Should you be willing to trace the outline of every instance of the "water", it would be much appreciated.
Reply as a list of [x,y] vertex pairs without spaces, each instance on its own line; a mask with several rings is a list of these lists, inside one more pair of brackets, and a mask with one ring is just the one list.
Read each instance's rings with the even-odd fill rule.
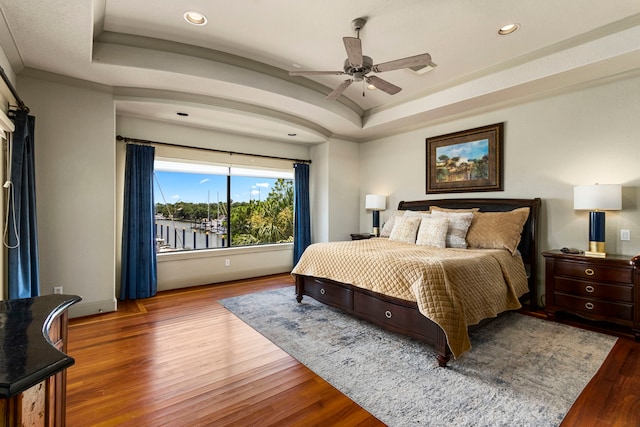
[[159,252],[165,252],[177,249],[182,250],[202,249],[211,248],[225,247],[226,241],[223,237],[222,233],[218,234],[214,231],[209,231],[207,240],[207,234],[205,230],[200,229],[200,223],[177,221],[173,221],[166,219],[155,219],[155,229],[156,239],[163,239],[159,244],[163,246],[167,244],[170,248],[163,247]]

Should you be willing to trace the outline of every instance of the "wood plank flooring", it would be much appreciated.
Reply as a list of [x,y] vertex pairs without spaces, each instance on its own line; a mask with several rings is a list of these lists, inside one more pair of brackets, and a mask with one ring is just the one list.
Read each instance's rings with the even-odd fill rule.
[[[92,426],[309,426],[317,425],[382,426],[381,422],[223,308],[216,300],[247,293],[293,285],[290,275],[278,275],[229,283],[163,292],[152,298],[119,304],[118,312],[70,320],[68,351],[77,363],[68,370],[67,399],[67,425],[75,427]],[[640,345],[628,339],[620,339],[598,373],[587,387],[567,416],[561,426],[638,426],[640,422]]]

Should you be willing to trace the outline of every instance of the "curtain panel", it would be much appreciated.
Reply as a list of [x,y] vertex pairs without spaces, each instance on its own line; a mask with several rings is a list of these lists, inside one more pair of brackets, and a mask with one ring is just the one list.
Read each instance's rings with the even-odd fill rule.
[[126,150],[122,251],[122,276],[120,294],[120,300],[146,298],[154,296],[157,291],[157,267],[154,228],[154,200],[153,193],[154,147],[128,144]]
[[309,165],[305,163],[294,163],[294,184],[295,182],[294,194],[294,258],[293,262],[295,266],[306,248],[311,242],[310,219],[309,182]]
[[6,227],[5,243],[8,247],[8,277],[9,299],[29,298],[38,296],[40,292],[37,221],[36,216],[35,164],[34,157],[35,133],[35,117],[31,116],[24,110],[18,110],[12,117],[15,127],[12,141],[9,145],[10,166],[10,178],[7,184],[8,196],[8,221]]

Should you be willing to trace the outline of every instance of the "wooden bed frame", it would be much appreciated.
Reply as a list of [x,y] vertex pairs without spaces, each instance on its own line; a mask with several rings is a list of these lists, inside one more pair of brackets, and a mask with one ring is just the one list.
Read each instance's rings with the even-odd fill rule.
[[[444,332],[439,326],[420,313],[416,302],[408,301],[327,279],[301,275],[296,275],[296,299],[300,304],[305,294],[330,306],[336,307],[352,315],[369,321],[385,329],[415,338],[434,347],[439,366],[446,367],[451,355]],[[498,211],[503,212],[522,207],[530,207],[530,214],[523,228],[521,241],[518,247],[523,259],[528,276],[529,292],[521,297],[523,304],[528,303],[533,308],[537,307],[537,266],[538,256],[537,233],[541,200],[537,198],[531,199],[504,199],[477,198],[473,199],[440,199],[417,201],[399,202],[398,210],[411,210],[426,211],[432,206],[455,209],[476,208],[483,212]]]

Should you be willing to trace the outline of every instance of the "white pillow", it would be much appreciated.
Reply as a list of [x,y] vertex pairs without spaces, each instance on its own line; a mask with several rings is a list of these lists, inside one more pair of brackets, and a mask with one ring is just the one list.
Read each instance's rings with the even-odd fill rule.
[[389,237],[389,240],[415,244],[417,232],[421,222],[421,217],[407,217],[399,216],[396,217],[394,226]]
[[397,216],[402,216],[404,213],[404,211],[392,210],[389,217],[383,225],[382,229],[380,233],[380,237],[389,237],[395,223],[395,220]]
[[473,212],[460,213],[456,213],[434,210],[431,214],[433,218],[447,218],[449,222],[446,240],[446,247],[457,248],[467,248],[466,235],[473,218]]
[[419,245],[429,246],[439,248],[446,248],[446,238],[448,229],[449,221],[447,218],[440,218],[426,217],[422,219],[417,235],[416,244]]

